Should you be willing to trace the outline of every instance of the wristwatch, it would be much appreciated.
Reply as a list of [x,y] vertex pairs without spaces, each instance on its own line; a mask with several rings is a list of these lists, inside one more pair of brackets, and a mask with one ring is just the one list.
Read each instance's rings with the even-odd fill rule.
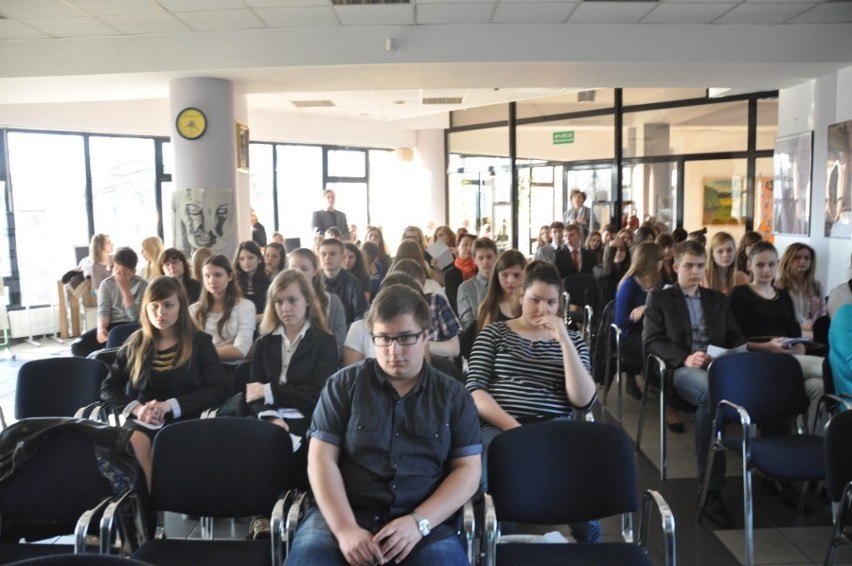
[[412,512],[411,515],[417,523],[418,529],[421,535],[425,537],[429,535],[431,531],[431,526],[428,520],[420,515],[416,512]]

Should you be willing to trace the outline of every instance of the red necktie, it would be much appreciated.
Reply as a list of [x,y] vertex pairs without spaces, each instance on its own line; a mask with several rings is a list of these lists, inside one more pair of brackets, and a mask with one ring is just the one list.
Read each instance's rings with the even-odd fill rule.
[[576,249],[572,251],[572,259],[576,270],[579,274],[580,268],[580,263],[579,250]]

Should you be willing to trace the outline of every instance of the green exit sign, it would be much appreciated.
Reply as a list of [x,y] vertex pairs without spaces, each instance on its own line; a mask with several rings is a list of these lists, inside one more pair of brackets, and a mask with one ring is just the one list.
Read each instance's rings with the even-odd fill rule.
[[553,145],[564,144],[569,144],[574,143],[575,137],[575,131],[562,131],[558,132],[553,132]]

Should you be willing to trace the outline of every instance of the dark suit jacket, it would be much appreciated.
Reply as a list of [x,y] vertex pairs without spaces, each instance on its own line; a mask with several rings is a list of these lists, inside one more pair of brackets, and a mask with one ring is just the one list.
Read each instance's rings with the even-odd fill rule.
[[336,210],[333,213],[326,210],[318,210],[313,212],[312,219],[312,226],[315,232],[322,234],[331,227],[337,227],[341,232],[343,240],[349,240],[349,226],[347,222],[346,215],[342,211]]
[[[692,328],[687,305],[681,288],[676,285],[669,288],[652,292],[648,295],[643,326],[643,341],[645,354],[652,353],[663,359],[669,369],[675,369],[684,365],[684,360],[691,353],[692,339]],[[746,342],[736,322],[725,295],[702,287],[700,291],[701,302],[708,331],[710,344],[726,348],[738,347]]]
[[575,268],[571,255],[571,251],[566,247],[562,247],[556,251],[554,262],[559,271],[560,275],[563,279],[567,276],[579,273],[589,274],[593,274],[593,269],[596,264],[596,257],[592,250],[580,249],[581,263],[581,268],[579,272]]
[[[312,326],[299,343],[290,361],[287,371],[287,383],[283,384],[278,383],[282,367],[282,336],[273,334],[265,335],[256,341],[252,358],[249,382],[270,383],[276,407],[297,408],[309,421],[328,377],[337,371],[337,346],[334,337]],[[267,408],[262,400],[250,404],[250,413],[255,414]]]

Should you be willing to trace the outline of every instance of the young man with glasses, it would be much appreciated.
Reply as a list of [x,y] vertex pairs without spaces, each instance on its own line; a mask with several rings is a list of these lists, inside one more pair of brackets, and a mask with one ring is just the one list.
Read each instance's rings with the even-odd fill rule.
[[298,527],[288,560],[288,566],[403,563],[409,565],[460,565],[468,563],[456,530],[457,511],[476,492],[481,476],[479,422],[471,397],[462,384],[425,363],[429,331],[429,306],[420,292],[394,284],[379,291],[366,319],[376,351],[375,359],[370,358],[341,370],[329,379],[314,413],[309,435],[308,473],[316,504]]

